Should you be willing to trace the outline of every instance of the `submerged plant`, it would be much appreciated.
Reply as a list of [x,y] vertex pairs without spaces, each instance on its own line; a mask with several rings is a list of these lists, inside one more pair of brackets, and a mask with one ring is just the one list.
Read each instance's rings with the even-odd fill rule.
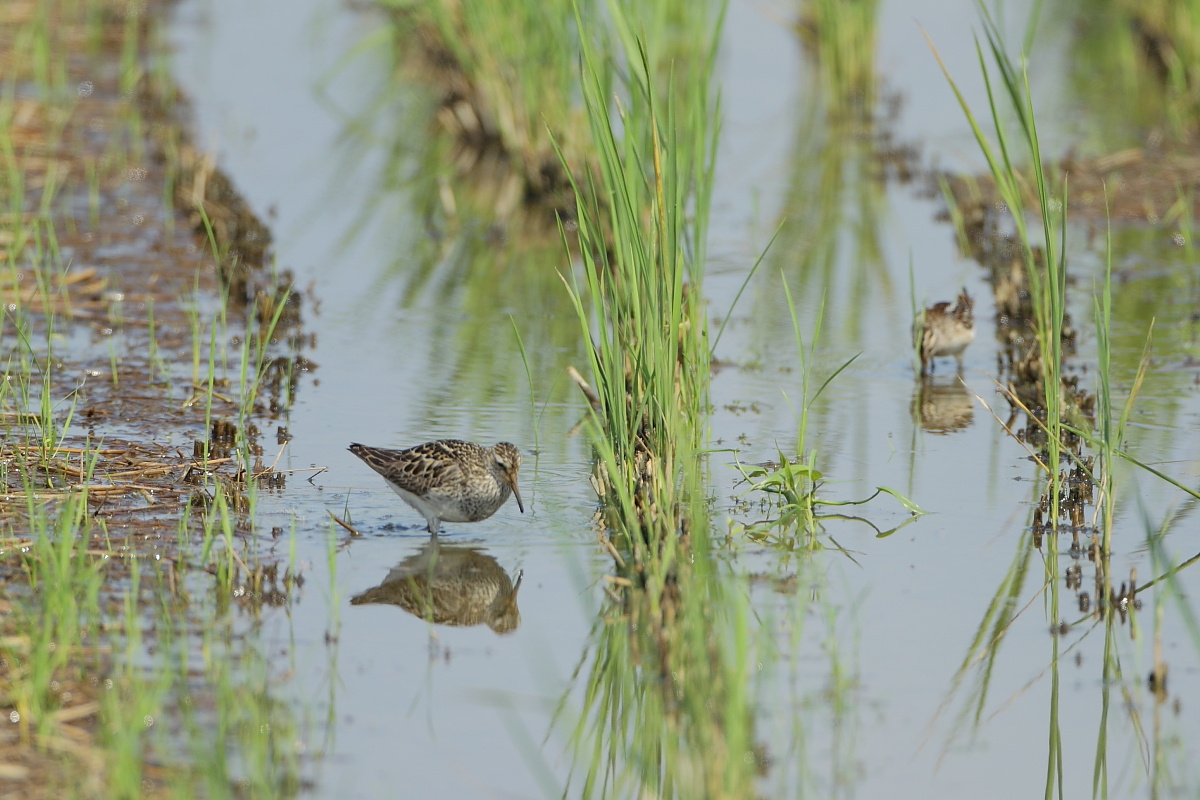
[[1177,130],[1196,131],[1200,117],[1200,3],[1190,0],[1107,0],[1101,3],[1100,13],[1114,16],[1120,21],[1121,41],[1119,45],[1109,40],[1108,47],[1138,54],[1166,90],[1169,115]]
[[[746,493],[762,493],[771,498],[775,515],[740,526],[748,536],[791,549],[799,545],[812,548],[820,547],[815,536],[821,532],[823,520],[835,518],[861,521],[875,529],[879,537],[887,536],[925,512],[915,503],[896,490],[880,486],[871,496],[858,500],[836,500],[818,496],[824,476],[817,468],[817,450],[808,446],[809,415],[814,405],[834,380],[858,358],[857,354],[834,369],[814,390],[811,386],[813,363],[824,317],[824,301],[820,304],[807,347],[787,281],[783,279],[784,294],[791,312],[791,318],[800,365],[801,385],[800,407],[797,422],[797,456],[793,458],[778,450],[778,463],[761,465],[734,464],[749,487]],[[833,507],[867,504],[881,493],[894,496],[913,516],[894,528],[882,531],[866,519],[830,513],[824,510]]]

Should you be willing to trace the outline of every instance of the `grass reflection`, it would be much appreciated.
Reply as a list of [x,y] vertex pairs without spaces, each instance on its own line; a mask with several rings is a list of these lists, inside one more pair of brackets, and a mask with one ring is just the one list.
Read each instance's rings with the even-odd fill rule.
[[754,633],[743,583],[698,547],[691,563],[681,564],[670,582],[660,586],[634,587],[618,580],[592,634],[591,654],[580,678],[585,688],[585,707],[572,736],[580,765],[577,789],[567,793],[583,797],[739,798],[752,796],[754,782],[765,766],[765,749],[754,741]]
[[803,5],[800,19],[796,26],[801,39],[816,63],[824,94],[837,116],[850,118],[873,114],[876,100],[877,77],[875,66],[878,0],[808,0]]
[[[881,222],[886,219],[886,200],[881,172],[883,155],[879,149],[872,115],[864,113],[849,120],[839,120],[819,94],[814,94],[807,107],[796,115],[800,122],[792,152],[787,192],[780,213],[786,216],[767,260],[767,274],[786,274],[793,297],[805,299],[804,318],[811,318],[817,299],[825,299],[828,328],[842,353],[861,349],[867,309],[877,308],[876,295],[891,296],[895,290],[883,256]],[[775,324],[763,327],[763,331],[789,328],[791,310],[775,287],[762,284],[756,303],[770,306],[758,311],[757,316],[768,315]]]
[[[1200,624],[1177,576],[1200,563],[1200,555],[1176,564],[1165,552],[1166,535],[1194,514],[1198,501],[1190,499],[1156,526],[1146,519],[1146,549],[1150,552],[1153,576],[1140,584],[1136,573],[1117,575],[1107,549],[1077,537],[1068,549],[1060,549],[1057,536],[1022,535],[1010,565],[997,586],[953,679],[939,714],[956,706],[953,720],[941,726],[948,730],[945,750],[977,737],[987,723],[1023,698],[1036,697],[1045,702],[1047,732],[1045,778],[1046,796],[1066,796],[1080,771],[1078,743],[1064,739],[1064,722],[1094,709],[1096,724],[1092,762],[1087,768],[1094,797],[1125,796],[1129,776],[1110,786],[1113,761],[1151,786],[1151,796],[1177,791],[1180,778],[1176,734],[1165,725],[1164,712],[1170,707],[1168,651],[1163,646],[1163,636],[1186,630],[1193,652],[1200,653]],[[993,698],[994,683],[1013,673],[1000,656],[1006,650],[1008,661],[1025,657],[1020,644],[1007,642],[1012,636],[1024,639],[1031,627],[1045,631],[1049,641],[1043,665],[1007,698]],[[1081,683],[1095,689],[1095,694],[1065,695],[1063,669],[1072,664],[1081,669],[1093,663],[1094,679]],[[1166,608],[1175,608],[1180,622],[1164,624]],[[1149,629],[1143,602],[1153,597]]]

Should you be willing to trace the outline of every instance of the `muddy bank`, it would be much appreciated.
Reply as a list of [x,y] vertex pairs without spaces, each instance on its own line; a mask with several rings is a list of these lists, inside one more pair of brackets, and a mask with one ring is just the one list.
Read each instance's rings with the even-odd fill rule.
[[[9,204],[0,215],[0,299],[4,307],[0,336],[6,367],[5,391],[0,391],[0,523],[0,570],[5,580],[0,712],[15,724],[0,732],[0,770],[22,797],[58,796],[69,785],[80,796],[112,796],[114,719],[104,692],[138,693],[140,681],[112,659],[129,637],[129,621],[172,638],[196,634],[172,631],[174,622],[154,621],[156,607],[169,604],[186,630],[207,603],[253,613],[264,604],[285,603],[300,577],[254,541],[253,504],[257,492],[282,490],[288,476],[272,469],[289,437],[283,416],[314,364],[304,355],[311,345],[302,328],[302,297],[270,262],[270,234],[209,157],[192,147],[181,123],[187,110],[154,57],[167,2],[135,5],[107,0],[82,7],[69,3],[7,3],[0,15],[0,61],[15,81],[11,102],[0,103],[0,125],[9,144],[3,179]],[[47,644],[33,631],[56,612],[40,578],[53,547],[69,547],[74,571],[63,586],[86,574],[90,588],[78,598],[79,618]],[[155,758],[146,744],[144,756],[159,763],[134,768],[147,789],[187,772],[177,757]],[[190,546],[210,539],[217,518],[231,525],[226,546]],[[45,644],[60,655],[50,673],[34,669]],[[198,674],[175,691],[211,692]]]
[[[301,355],[307,344],[301,326],[302,297],[291,289],[291,276],[268,269],[270,235],[208,156],[195,152],[179,124],[186,109],[164,77],[139,70],[133,78],[117,72],[120,52],[101,45],[87,62],[73,60],[62,84],[19,93],[8,120],[18,178],[10,189],[24,200],[22,216],[9,215],[2,236],[9,265],[0,284],[7,311],[3,322],[6,343],[22,338],[32,374],[47,387],[55,414],[42,420],[36,407],[8,408],[9,420],[43,426],[24,430],[10,428],[5,444],[14,458],[24,452],[20,434],[57,434],[62,440],[106,441],[105,454],[115,455],[120,440],[130,444],[127,458],[101,458],[94,473],[109,511],[139,509],[143,491],[116,492],[122,474],[134,475],[157,491],[180,491],[180,479],[200,465],[193,459],[229,446],[235,437],[221,426],[238,415],[265,427],[287,406],[302,374],[316,366]],[[265,365],[263,387],[250,385],[231,367],[247,336],[255,336],[253,357]],[[69,48],[90,36],[87,20],[56,19],[51,47]],[[70,469],[58,480],[54,448],[41,447],[38,458],[49,488],[77,489]],[[99,32],[102,42],[117,41],[130,25],[115,2]],[[152,6],[136,26],[143,46],[165,4]],[[238,425],[256,455],[263,453],[255,425]],[[204,374],[216,348],[224,374]],[[228,457],[210,459],[207,470]],[[17,30],[0,35],[11,41]]]

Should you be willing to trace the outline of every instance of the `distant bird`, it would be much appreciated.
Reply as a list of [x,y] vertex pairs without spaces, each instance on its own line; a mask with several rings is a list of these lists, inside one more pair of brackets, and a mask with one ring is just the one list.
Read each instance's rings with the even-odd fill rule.
[[504,442],[488,447],[460,440],[438,440],[402,450],[375,448],[356,443],[350,445],[349,450],[382,476],[397,494],[426,518],[428,531],[436,536],[441,522],[477,522],[492,516],[509,497],[510,492],[515,496],[520,510],[524,511],[517,483],[517,474],[521,461],[520,453],[512,443]]
[[440,544],[438,539],[430,538],[416,554],[410,555],[392,569],[378,586],[363,591],[351,599],[351,605],[389,604],[398,606],[416,616],[434,623],[455,626],[473,626],[483,623],[500,635],[514,630],[521,622],[516,600],[522,578],[519,573],[515,583],[492,556],[477,548]]
[[953,305],[948,302],[939,302],[925,310],[919,349],[922,377],[933,372],[933,360],[938,357],[952,356],[956,358],[958,370],[962,370],[962,353],[974,338],[973,321],[973,300],[964,288]]

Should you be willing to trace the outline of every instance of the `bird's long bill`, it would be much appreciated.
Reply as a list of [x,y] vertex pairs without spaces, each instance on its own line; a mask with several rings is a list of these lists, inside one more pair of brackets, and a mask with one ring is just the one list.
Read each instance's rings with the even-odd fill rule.
[[523,503],[519,491],[515,474],[509,472],[508,477],[508,482],[521,512],[524,513]]

